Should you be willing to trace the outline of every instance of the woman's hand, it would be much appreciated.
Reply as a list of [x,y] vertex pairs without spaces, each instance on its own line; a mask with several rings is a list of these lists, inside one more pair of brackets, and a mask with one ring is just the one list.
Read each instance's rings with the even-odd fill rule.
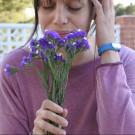
[[[34,123],[33,134],[39,134],[43,135],[48,131],[54,134],[61,134],[65,135],[66,133],[67,132],[63,129],[61,129],[59,128],[54,126],[47,122],[47,120],[50,120],[58,124],[63,127],[67,127],[68,125],[68,121],[63,117],[66,117],[68,113],[67,110],[68,109],[64,109],[60,106],[49,100],[44,100],[42,104],[40,109],[36,112],[36,120],[35,118]],[[55,114],[57,113],[62,115],[62,116]]]
[[[115,32],[114,28],[115,22],[115,12],[113,2],[113,0],[91,0],[94,5],[96,13],[96,43],[99,48],[102,44],[108,43],[112,43],[115,42]],[[101,64],[109,63],[113,63],[120,62],[120,58],[119,54],[120,53],[111,50],[107,51],[101,55]]]
[[114,42],[115,38],[114,26],[115,22],[115,13],[114,9],[113,0],[91,0],[94,5],[96,13],[96,21],[95,19],[96,23],[96,43],[98,46],[98,47],[103,44],[106,43]]

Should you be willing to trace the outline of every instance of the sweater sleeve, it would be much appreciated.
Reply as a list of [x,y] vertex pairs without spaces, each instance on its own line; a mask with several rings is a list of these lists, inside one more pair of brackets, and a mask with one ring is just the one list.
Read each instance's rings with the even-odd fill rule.
[[27,114],[25,110],[25,108],[22,101],[21,96],[19,92],[19,87],[17,84],[17,80],[15,76],[14,75],[9,77],[6,76],[4,72],[4,63],[0,68],[0,134],[2,135],[6,134],[13,135],[24,135],[29,134],[28,122],[27,118]]
[[133,61],[134,57],[125,67],[122,63],[107,64],[103,64],[98,67],[97,66],[96,75],[97,84],[96,87],[97,109],[97,120],[100,134],[135,134],[135,61]]

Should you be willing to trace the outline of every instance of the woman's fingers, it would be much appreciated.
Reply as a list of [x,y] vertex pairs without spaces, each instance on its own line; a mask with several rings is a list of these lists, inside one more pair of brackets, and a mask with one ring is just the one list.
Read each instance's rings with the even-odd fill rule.
[[39,127],[35,127],[33,130],[33,134],[35,135],[39,135],[37,134],[42,135],[46,133],[46,131],[38,126]]
[[[62,129],[56,127],[45,121],[40,119],[41,120],[36,120],[34,123],[35,126],[37,126],[39,132],[39,128],[41,130],[45,130],[46,133],[48,131],[54,134],[56,134],[65,135],[66,133],[66,131]],[[39,134],[37,131],[36,132]]]
[[63,113],[62,116],[65,117],[68,115],[68,110],[65,108]]
[[63,112],[63,108],[55,103],[49,100],[45,100],[45,102],[44,100],[41,106],[41,108],[50,110],[56,113],[58,113],[62,114]]
[[96,10],[97,15],[101,15],[106,14],[113,10],[114,12],[114,7],[113,0],[91,0],[94,5],[94,6]]
[[105,15],[109,17],[113,17],[114,19],[115,15],[115,11],[113,3],[113,0],[103,0],[103,4],[102,4],[104,8],[103,7],[104,13]]
[[41,111],[37,112],[37,117],[41,119],[48,120],[50,120],[62,126],[63,127],[67,127],[68,125],[68,121],[64,118],[59,115],[58,115],[55,113],[48,110],[39,110]]
[[[36,134],[44,134],[48,131],[54,134],[66,134],[66,131],[61,127],[67,127],[68,125],[68,121],[64,118],[67,116],[68,112],[68,110],[66,109],[64,109],[60,106],[53,102],[49,100],[44,100],[42,104],[40,109],[36,112],[36,119],[34,120],[34,124],[33,133]],[[48,122],[48,120],[58,124],[60,126],[58,127],[57,127],[52,124]]]
[[103,15],[103,11],[102,4],[97,0],[91,0],[94,5],[96,11],[96,15],[99,16]]
[[101,2],[103,9],[104,13],[108,12],[110,9],[110,0],[102,0]]
[[106,43],[114,42],[115,39],[114,32],[115,16],[114,11],[113,0],[90,0],[93,2],[96,12],[96,21],[95,19],[96,23],[96,42],[98,46],[98,47],[103,44]]

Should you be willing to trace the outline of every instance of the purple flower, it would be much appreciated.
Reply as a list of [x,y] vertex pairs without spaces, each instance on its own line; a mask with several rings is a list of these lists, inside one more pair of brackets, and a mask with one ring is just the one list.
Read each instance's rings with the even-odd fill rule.
[[74,39],[83,38],[86,36],[86,32],[82,31],[83,30],[79,29],[78,30],[71,33],[67,35],[64,39],[67,41]]
[[80,29],[78,29],[78,30],[74,32],[75,37],[80,38],[86,37],[86,32]]
[[43,61],[44,59],[44,62],[48,62],[48,57],[44,57]]
[[51,42],[48,42],[47,47],[51,49],[55,49],[56,46]]
[[21,63],[21,67],[23,67],[31,62],[31,60],[30,62],[31,58],[24,56],[22,59]]
[[7,76],[13,75],[12,74],[11,66],[8,64],[6,64],[4,70],[5,71]]
[[31,53],[36,54],[36,46],[37,42],[36,44],[36,39],[31,39],[30,41],[30,45]]
[[65,41],[71,40],[71,39],[75,38],[75,37],[74,33],[68,33],[70,34],[66,35],[64,39],[65,39]]
[[59,39],[56,41],[56,45],[59,47],[64,47],[65,45],[65,40],[63,39]]
[[44,51],[42,50],[40,50],[39,53],[39,55],[44,62],[47,62],[48,60],[47,56],[46,56]]
[[56,40],[61,38],[59,34],[57,32],[53,31],[48,31],[48,30],[44,32],[44,38],[51,39],[49,38]]
[[30,52],[34,54],[36,54],[36,49],[37,51],[35,44],[34,46],[30,46]]
[[47,49],[54,49],[55,47],[55,45],[50,41],[48,41],[44,38],[42,38],[38,40],[38,42],[41,48],[42,49],[46,50]]
[[90,46],[87,39],[85,38],[84,37],[81,43],[82,47],[85,49],[89,49],[90,47]]
[[20,69],[15,67],[8,64],[6,64],[4,70],[7,76],[10,76],[14,74],[20,70]]
[[31,39],[30,42],[30,46],[35,46],[36,42],[36,40],[35,39]]
[[31,63],[35,54],[32,52],[29,53],[29,59]]
[[54,60],[57,61],[64,62],[64,59],[61,53],[59,53],[55,55]]
[[43,51],[41,49],[39,52],[39,55],[43,60],[45,56]]
[[66,49],[70,48],[70,47],[72,44],[71,43],[67,43],[66,45]]
[[69,44],[66,46],[67,52],[68,53],[69,53],[73,55],[75,55],[76,51],[76,45],[74,44]]
[[41,47],[42,49],[46,49],[47,47],[48,42],[47,41],[45,38],[40,38],[38,41],[38,43]]

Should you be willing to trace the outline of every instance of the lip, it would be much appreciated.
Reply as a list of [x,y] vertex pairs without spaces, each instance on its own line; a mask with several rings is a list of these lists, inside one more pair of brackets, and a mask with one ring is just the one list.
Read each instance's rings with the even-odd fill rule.
[[64,37],[73,31],[56,31],[61,37]]

